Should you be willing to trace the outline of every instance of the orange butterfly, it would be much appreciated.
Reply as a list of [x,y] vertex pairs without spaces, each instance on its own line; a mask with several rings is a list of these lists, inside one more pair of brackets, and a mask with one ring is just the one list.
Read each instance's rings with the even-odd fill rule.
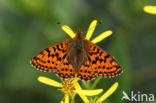
[[[118,75],[122,72],[122,68],[121,67],[112,56],[111,56],[105,51],[101,49],[101,48],[94,44],[90,41],[83,37],[82,33],[83,34],[81,29],[78,29],[76,34],[74,38],[67,39],[60,43],[58,43],[47,48],[42,51],[34,57],[31,60],[31,64],[37,68],[37,69],[49,72],[54,72],[64,79],[69,78],[74,78],[76,73],[78,77],[83,80],[90,80],[98,76],[105,77],[105,78],[109,77],[110,78]],[[94,20],[94,27],[95,25],[96,24]],[[93,26],[93,21],[92,24]],[[92,32],[94,31],[93,29]]]

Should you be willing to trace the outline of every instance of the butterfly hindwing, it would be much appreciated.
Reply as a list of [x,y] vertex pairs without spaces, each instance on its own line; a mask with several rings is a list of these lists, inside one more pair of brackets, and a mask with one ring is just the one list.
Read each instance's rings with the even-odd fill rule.
[[58,69],[59,72],[57,73],[60,77],[64,79],[67,78],[73,78],[75,75],[75,70],[72,65],[68,62],[67,58],[65,58],[62,63]]
[[88,58],[91,65],[92,69],[96,75],[107,78],[108,77],[110,78],[118,75],[122,72],[122,68],[120,66],[112,56],[111,56],[106,52],[99,47],[94,44],[91,44],[89,48],[88,54]]
[[80,79],[85,80],[90,80],[96,77],[96,74],[95,74],[89,61],[90,60],[87,60],[84,65],[81,66],[79,70],[77,75]]
[[[65,76],[66,74],[66,72],[64,74],[63,71],[61,71],[64,66],[65,66],[64,62],[66,62],[65,59],[68,53],[68,42],[72,41],[70,40],[72,39],[68,39],[62,42],[49,47],[45,49],[38,54],[34,57],[31,60],[31,64],[36,67],[36,68],[44,71],[55,72],[60,76],[62,77],[68,77],[70,76]],[[69,67],[66,68],[70,70],[71,71],[72,69],[72,72],[71,72],[73,76],[74,71],[72,67],[71,66],[70,64]],[[64,70],[66,71],[66,69]],[[63,73],[63,75],[61,74]]]

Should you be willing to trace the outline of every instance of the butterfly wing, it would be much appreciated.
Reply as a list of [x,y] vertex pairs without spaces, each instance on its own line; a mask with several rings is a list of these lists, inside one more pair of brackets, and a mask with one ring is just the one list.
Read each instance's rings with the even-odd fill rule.
[[120,66],[115,60],[115,59],[106,52],[99,47],[92,43],[88,43],[90,44],[89,46],[89,50],[87,51],[86,49],[87,55],[87,60],[80,68],[78,72],[78,77],[83,80],[89,80],[94,78],[98,76],[105,77],[105,78],[109,77],[110,78],[118,75],[122,72],[122,68]]
[[122,70],[121,66],[119,65],[115,59],[106,52],[96,45],[95,44],[91,44],[89,49],[88,56],[89,61],[92,66],[92,69],[96,75],[107,78],[108,77],[110,78],[118,75],[121,74]]
[[63,62],[58,69],[59,72],[57,73],[60,77],[64,79],[68,78],[72,78],[75,77],[75,70],[72,65],[71,65],[67,59],[66,57],[63,61]]
[[88,59],[84,64],[85,65],[81,65],[80,69],[78,71],[77,75],[80,79],[88,81],[86,80],[90,80],[96,77],[96,75],[93,70],[92,67],[92,66],[89,61]]
[[66,58],[68,54],[69,50],[68,52],[68,43],[73,39],[68,39],[62,42],[49,47],[45,49],[38,54],[34,57],[31,60],[31,64],[37,68],[38,69],[44,71],[54,72],[58,74],[60,77],[65,78],[73,77],[73,76],[75,73],[73,67],[70,65],[69,64]]

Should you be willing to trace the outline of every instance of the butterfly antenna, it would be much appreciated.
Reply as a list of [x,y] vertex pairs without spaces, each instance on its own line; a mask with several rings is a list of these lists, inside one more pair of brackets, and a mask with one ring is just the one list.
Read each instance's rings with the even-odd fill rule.
[[89,31],[97,26],[101,25],[102,23],[102,21],[98,21],[98,23],[94,26],[87,30],[88,31]]
[[57,24],[61,24],[58,20],[56,23]]
[[62,29],[62,27],[67,29],[71,31],[76,34],[76,32],[71,29],[71,28],[66,25],[62,24],[58,21],[55,23],[61,26]]
[[58,21],[55,23],[61,26],[62,26],[64,25],[60,22]]

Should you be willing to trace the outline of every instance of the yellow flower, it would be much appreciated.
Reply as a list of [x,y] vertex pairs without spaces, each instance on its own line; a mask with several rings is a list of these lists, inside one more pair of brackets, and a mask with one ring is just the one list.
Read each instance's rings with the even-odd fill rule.
[[[99,98],[92,99],[89,101],[90,100],[86,100],[90,102],[87,102],[83,101],[86,103],[101,103],[105,100],[112,94],[115,92],[118,86],[118,83],[116,81],[103,95]],[[83,95],[83,92],[79,93],[81,94],[82,93]]]
[[[98,36],[96,37],[92,40],[91,40],[93,43],[97,43],[104,39],[105,38],[112,34],[112,31],[110,30],[108,30],[102,33]],[[93,20],[90,25],[88,29],[88,31],[86,35],[86,39],[89,40],[90,40],[90,39],[94,31],[97,24],[97,20]],[[71,28],[66,25],[63,25],[62,28],[71,38],[74,38],[76,34]]]
[[118,83],[116,82],[102,95],[99,99],[98,99],[96,103],[100,103],[104,101],[106,99],[112,94],[115,92],[118,86]]
[[83,90],[79,84],[78,82],[78,78],[76,76],[73,80],[71,79],[64,80],[62,83],[60,83],[56,81],[46,77],[40,76],[39,78],[38,76],[38,81],[40,82],[54,87],[58,87],[59,88],[58,90],[62,92],[63,94],[64,92],[64,100],[61,100],[61,103],[69,103],[69,95],[71,98],[75,98],[74,97],[77,93],[85,103],[89,103],[89,101],[86,96],[92,96],[100,94],[103,90],[104,89],[89,90]]
[[144,11],[147,13],[156,15],[156,6],[152,6],[148,5],[149,6],[144,6]]

